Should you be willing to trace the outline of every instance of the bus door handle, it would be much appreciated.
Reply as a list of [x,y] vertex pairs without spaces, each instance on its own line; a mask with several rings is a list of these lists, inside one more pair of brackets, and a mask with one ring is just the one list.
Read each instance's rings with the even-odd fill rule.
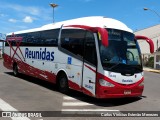
[[90,80],[89,79],[89,83],[95,84],[95,82],[93,82]]

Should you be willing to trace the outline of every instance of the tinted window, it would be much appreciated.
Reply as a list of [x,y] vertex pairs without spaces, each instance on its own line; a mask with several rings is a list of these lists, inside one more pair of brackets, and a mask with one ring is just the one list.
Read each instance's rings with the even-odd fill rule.
[[94,65],[98,64],[97,63],[97,59],[96,50],[95,41],[93,33],[89,32],[87,32],[86,36],[85,45],[84,43],[85,48],[84,57],[85,61],[90,63]]
[[61,47],[68,51],[69,52],[74,54],[77,55],[83,56],[83,47],[85,36],[85,32],[86,34],[85,30],[77,29],[64,29],[63,31],[62,29],[61,40]]
[[31,32],[33,33],[29,33],[21,35],[23,37],[23,41],[22,45],[25,46],[36,46],[39,42],[41,40],[40,36],[40,32]]
[[43,42],[42,43],[46,46],[58,46],[58,40],[59,30],[58,29],[56,30],[49,30],[41,32],[41,39]]
[[9,46],[8,42],[5,42],[5,46]]
[[139,47],[137,41],[135,41],[134,36],[134,34],[129,32],[124,31],[115,29],[107,29],[108,32],[109,46],[104,46],[101,41],[99,41],[100,49],[100,55],[102,64],[104,69],[111,71],[118,72],[124,74],[124,73],[127,74],[127,73],[130,74],[142,72],[142,68],[140,52]]
[[[5,42],[5,46],[9,46],[8,42]],[[11,36],[6,36],[9,37]]]
[[[40,31],[28,33],[18,34],[15,36],[19,36],[23,37],[23,39],[21,45],[22,46],[58,46],[58,41],[59,29],[53,29],[55,30],[50,30]],[[12,46],[15,45],[15,42],[12,42]],[[7,43],[6,44],[7,46]]]

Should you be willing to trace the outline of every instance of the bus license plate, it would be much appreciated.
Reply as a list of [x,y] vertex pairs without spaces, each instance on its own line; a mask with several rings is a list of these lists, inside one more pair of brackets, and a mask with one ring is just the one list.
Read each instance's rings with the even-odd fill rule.
[[124,93],[124,95],[130,95],[131,94],[131,90],[125,90]]

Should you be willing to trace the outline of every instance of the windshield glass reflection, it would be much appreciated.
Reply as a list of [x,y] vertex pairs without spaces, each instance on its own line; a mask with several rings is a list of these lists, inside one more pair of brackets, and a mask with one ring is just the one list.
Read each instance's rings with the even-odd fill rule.
[[100,40],[99,42],[100,48],[100,52],[101,60],[102,64],[105,69],[114,71],[119,72],[122,70],[120,69],[130,69],[130,68],[134,69],[135,72],[139,72],[142,71],[142,67],[140,53],[139,47],[137,43],[134,38],[134,34],[124,31],[113,29],[107,29],[109,36],[109,46],[107,47],[103,46]]

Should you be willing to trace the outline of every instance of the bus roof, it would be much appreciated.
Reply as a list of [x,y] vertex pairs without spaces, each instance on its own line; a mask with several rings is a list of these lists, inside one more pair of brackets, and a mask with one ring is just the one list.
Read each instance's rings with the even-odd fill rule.
[[[40,31],[53,29],[60,28],[63,24],[64,26],[71,25],[84,25],[94,27],[110,28],[118,29],[130,32],[134,32],[123,23],[117,20],[111,18],[107,18],[102,16],[92,16],[90,17],[85,17],[74,19],[64,21],[60,22],[59,22],[48,24],[38,28],[30,29],[21,31],[13,32],[16,34],[26,33]],[[10,33],[6,35],[10,35],[13,33]]]

